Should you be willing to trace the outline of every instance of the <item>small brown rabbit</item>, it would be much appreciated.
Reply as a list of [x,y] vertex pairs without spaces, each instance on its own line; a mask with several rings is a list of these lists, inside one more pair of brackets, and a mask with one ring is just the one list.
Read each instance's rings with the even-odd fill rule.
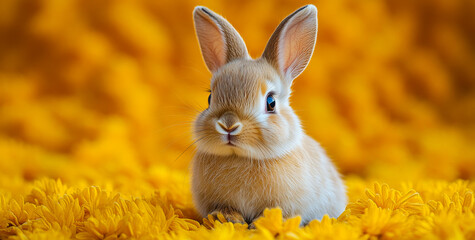
[[257,59],[250,59],[244,42],[237,31],[223,18],[205,7],[197,6],[193,13],[196,32],[206,65],[213,75],[210,83],[209,107],[199,114],[194,123],[194,135],[197,145],[197,150],[192,163],[192,190],[194,202],[199,212],[204,216],[221,212],[230,222],[251,223],[262,214],[265,208],[280,207],[285,218],[301,214],[303,225],[314,219],[321,219],[326,213],[331,217],[338,217],[344,210],[347,200],[345,188],[339,174],[321,146],[303,132],[299,119],[289,105],[292,81],[305,69],[312,55],[316,40],[317,26],[317,8],[311,4],[297,10],[282,21],[271,37],[261,57]]

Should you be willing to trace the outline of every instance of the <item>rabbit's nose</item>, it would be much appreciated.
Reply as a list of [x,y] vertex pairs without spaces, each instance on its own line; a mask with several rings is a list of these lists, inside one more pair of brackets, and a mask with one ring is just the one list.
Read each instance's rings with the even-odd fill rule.
[[227,112],[222,115],[219,118],[216,122],[216,129],[219,133],[228,135],[237,135],[242,129],[243,125],[239,120],[239,119],[235,113],[231,112]]
[[219,119],[216,123],[216,129],[219,133],[224,134],[237,135],[242,129],[242,123],[238,122],[234,123],[231,127],[230,125],[229,127],[220,120]]

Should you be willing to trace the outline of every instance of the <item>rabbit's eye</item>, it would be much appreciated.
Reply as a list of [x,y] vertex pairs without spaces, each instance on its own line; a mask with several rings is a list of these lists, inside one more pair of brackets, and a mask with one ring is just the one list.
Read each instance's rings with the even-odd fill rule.
[[275,111],[276,102],[272,93],[271,92],[268,96],[267,94],[266,105],[266,111],[269,113],[274,113]]
[[211,98],[211,94],[210,92],[208,99],[208,103],[210,106]]

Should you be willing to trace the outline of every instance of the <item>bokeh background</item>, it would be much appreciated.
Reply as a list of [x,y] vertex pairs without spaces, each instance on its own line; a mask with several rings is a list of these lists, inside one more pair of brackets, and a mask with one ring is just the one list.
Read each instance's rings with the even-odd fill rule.
[[[0,4],[0,188],[3,194],[27,194],[31,189],[31,182],[46,177],[76,186],[98,185],[106,189],[138,195],[153,193],[165,195],[188,216],[194,216],[189,190],[189,163],[194,152],[190,131],[194,116],[207,106],[207,89],[211,75],[203,62],[193,28],[192,12],[195,5],[204,5],[227,18],[241,34],[252,57],[259,57],[273,31],[283,18],[307,2],[301,1],[247,0],[231,1],[217,0],[202,2],[192,0],[178,1],[159,1],[2,0]],[[431,179],[475,179],[475,2],[470,0],[398,0],[374,0],[362,1],[340,0],[320,0],[311,2],[318,7],[319,30],[315,52],[307,70],[294,81],[292,105],[301,119],[306,132],[322,144],[346,178],[361,181],[375,180],[393,183]]]

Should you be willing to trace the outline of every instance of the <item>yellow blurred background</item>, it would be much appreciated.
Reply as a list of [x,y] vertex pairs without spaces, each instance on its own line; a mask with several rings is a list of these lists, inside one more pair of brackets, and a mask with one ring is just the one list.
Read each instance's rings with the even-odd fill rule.
[[[193,150],[190,129],[195,115],[207,106],[207,92],[210,76],[201,57],[192,22],[192,10],[197,5],[204,5],[227,18],[242,35],[252,57],[259,57],[272,32],[283,18],[308,1],[157,1],[1,0],[0,5],[0,167],[2,188],[14,188],[16,182],[30,181],[45,176],[70,182],[127,188],[131,191],[141,191],[137,185],[158,188],[169,184],[170,178],[179,178],[177,187],[187,191],[188,169]],[[319,29],[315,53],[306,71],[295,81],[292,105],[301,118],[305,131],[322,144],[345,176],[394,182],[432,178],[450,180],[475,179],[475,2],[470,0],[376,1],[327,0],[312,2],[318,7]]]
[[[86,214],[67,224],[67,236],[90,238],[119,232],[137,236],[124,230],[104,230],[104,235],[96,235],[102,225],[88,215],[89,201],[81,199],[79,194],[95,194],[111,200],[109,208],[117,199],[90,185],[99,186],[105,191],[122,194],[123,198],[142,197],[148,207],[173,211],[157,205],[155,196],[183,212],[175,216],[199,219],[191,202],[188,167],[194,151],[190,131],[194,116],[206,107],[210,75],[201,57],[192,22],[192,10],[197,5],[204,5],[227,18],[243,36],[252,57],[259,57],[268,39],[281,20],[301,6],[312,2],[318,7],[319,29],[315,53],[306,71],[294,81],[292,106],[300,117],[306,132],[322,144],[343,174],[347,182],[350,201],[363,198],[364,189],[373,181],[386,182],[404,192],[414,188],[421,193],[425,206],[435,212],[431,201],[439,201],[440,206],[451,203],[446,197],[460,189],[460,196],[473,211],[473,184],[475,170],[475,1],[469,0],[372,0],[362,1],[340,0],[301,1],[243,0],[229,1],[113,0],[93,1],[69,0],[0,0],[0,238],[16,234],[11,226],[28,229],[49,229],[61,214],[41,215],[45,209],[61,209],[48,204],[69,195]],[[438,214],[435,223],[429,215],[425,220],[434,228],[445,226],[446,216]],[[468,179],[473,182],[437,183],[416,184],[431,179],[453,180]],[[90,213],[101,221],[111,221],[100,212]],[[354,209],[361,209],[358,203],[349,206],[349,214],[355,214]],[[38,219],[44,219],[43,225],[29,228],[29,222],[38,223]],[[374,192],[385,192],[389,187],[376,185]],[[114,227],[119,228],[123,213],[118,213]],[[465,229],[465,222],[459,221],[456,229]],[[197,223],[189,222],[186,228],[194,229]],[[66,188],[61,182],[50,179],[58,179],[74,188]],[[152,223],[163,224],[151,218],[146,218]],[[474,215],[466,214],[467,223]],[[454,231],[446,227],[446,234]]]

